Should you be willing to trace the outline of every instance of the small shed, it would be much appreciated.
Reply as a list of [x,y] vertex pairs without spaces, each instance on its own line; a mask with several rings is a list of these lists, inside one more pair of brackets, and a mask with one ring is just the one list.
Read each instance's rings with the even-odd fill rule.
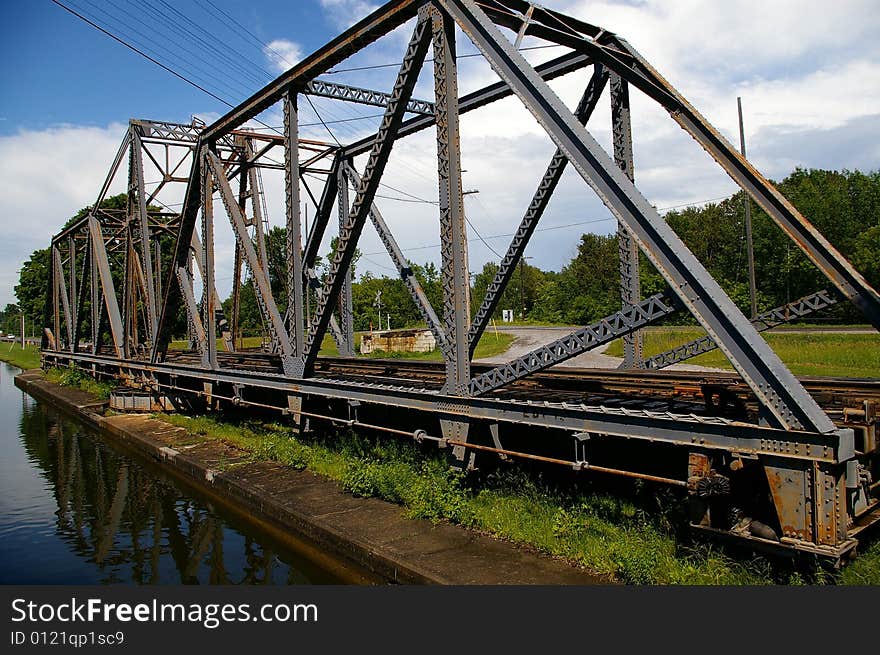
[[401,330],[374,331],[363,334],[360,347],[361,354],[369,354],[376,351],[391,352],[429,352],[434,350],[436,346],[436,341],[431,331],[426,329],[405,329]]

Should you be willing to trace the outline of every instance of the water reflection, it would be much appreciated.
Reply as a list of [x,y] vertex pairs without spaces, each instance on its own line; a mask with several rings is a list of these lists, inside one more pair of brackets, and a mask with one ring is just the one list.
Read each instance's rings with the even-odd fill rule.
[[[306,584],[360,581],[356,573],[335,567],[319,566],[210,506],[149,467],[119,453],[72,421],[59,416],[15,389],[10,390],[14,369],[0,364],[0,424],[7,423],[0,439],[3,454],[0,474],[0,583],[259,584]],[[18,411],[9,412],[11,396],[21,397]],[[16,412],[19,418],[17,439],[14,431]]]

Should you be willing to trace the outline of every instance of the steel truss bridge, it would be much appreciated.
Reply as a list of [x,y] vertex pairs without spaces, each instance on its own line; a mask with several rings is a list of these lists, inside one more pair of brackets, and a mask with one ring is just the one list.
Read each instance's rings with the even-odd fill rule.
[[[49,296],[42,347],[44,366],[75,366],[196,408],[235,406],[281,411],[300,429],[317,420],[374,429],[447,448],[454,465],[473,466],[481,460],[524,458],[603,475],[621,475],[681,487],[688,499],[694,528],[772,548],[843,558],[878,516],[878,380],[796,379],[758,333],[845,300],[854,304],[874,327],[880,328],[879,294],[810,223],[621,36],[558,12],[519,0],[397,0],[387,3],[208,126],[132,120],[91,213],[53,237]],[[828,278],[828,288],[749,320],[634,185],[630,90],[648,96],[705,149]],[[500,366],[476,365],[472,353],[568,165],[590,186],[618,220],[621,310]],[[515,95],[557,145],[480,307],[471,309],[459,126],[461,115]],[[350,265],[367,221],[376,229],[443,357],[442,363],[379,362],[354,358]],[[443,307],[433,308],[377,205],[377,191],[396,141],[427,129],[436,133]],[[342,146],[300,138],[299,100],[310,95],[383,108],[382,124],[374,135]],[[319,80],[320,75],[405,23],[413,29],[392,90],[383,92]],[[277,297],[270,280],[260,170],[284,169],[286,236],[284,297]],[[677,312],[690,312],[708,336],[655,357],[643,358],[640,329]],[[262,352],[235,350],[242,269],[252,278],[269,346]],[[218,213],[228,219],[236,239],[231,316],[225,315],[215,287],[214,228]],[[473,43],[501,81],[460,97],[457,84],[456,25]],[[553,369],[555,365],[617,338],[625,339],[624,371]],[[658,370],[718,347],[729,360],[736,375],[685,374]],[[608,155],[585,127],[607,88],[611,106],[614,152]],[[547,81],[586,69],[585,89],[575,108],[565,106]],[[531,66],[517,48],[526,35],[566,48],[565,55]],[[642,298],[639,277],[640,250],[667,281],[667,291]],[[109,187],[128,160],[127,208],[101,208]],[[284,119],[282,134],[267,134],[247,127],[260,112],[280,106]],[[329,233],[335,210],[338,221],[337,245],[323,277],[314,272],[320,244]],[[413,98],[417,77],[425,66],[433,68],[434,100]],[[306,189],[317,209],[310,231],[304,233],[300,194]],[[181,352],[167,347],[175,329],[188,331],[191,349]],[[174,187],[186,188],[182,207],[173,211],[161,198]],[[342,356],[334,360],[317,356],[328,331]],[[144,178],[146,159],[163,177],[149,193]],[[324,187],[314,195],[303,175],[319,175]],[[354,158],[367,154],[365,168],[356,171]],[[266,156],[283,150],[283,164]],[[189,327],[173,326],[183,312]]]

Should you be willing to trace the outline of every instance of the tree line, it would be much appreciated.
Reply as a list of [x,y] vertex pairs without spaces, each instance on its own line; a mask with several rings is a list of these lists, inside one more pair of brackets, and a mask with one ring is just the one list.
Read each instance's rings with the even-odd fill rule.
[[[500,320],[503,309],[512,309],[517,318],[535,322],[585,324],[617,311],[620,307],[617,236],[587,233],[580,236],[574,257],[558,271],[545,271],[522,260],[515,270],[492,318]],[[880,288],[880,172],[839,171],[797,169],[776,186],[863,275],[874,288]],[[750,305],[745,234],[745,196],[742,191],[721,202],[667,212],[665,219],[735,302],[748,315]],[[767,310],[830,286],[827,280],[763,210],[751,203],[759,312]],[[379,326],[380,297],[383,327],[389,314],[392,327],[414,327],[423,323],[401,277],[363,272],[352,285],[352,301],[356,330]],[[48,248],[35,251],[23,266],[15,293],[19,304],[9,304],[0,314],[2,331],[17,332],[20,309],[31,319],[43,316],[49,265]],[[286,309],[285,229],[275,226],[266,234],[269,275],[273,294],[282,312]],[[263,326],[252,279],[248,276],[241,285],[239,324],[243,336],[262,334]],[[435,263],[408,263],[437,312],[442,313],[442,279]],[[476,311],[499,267],[490,261],[472,275],[472,313]],[[642,297],[664,290],[665,282],[643,254],[640,259]],[[851,303],[840,303],[823,314],[824,320],[841,323],[864,322]],[[317,285],[323,278],[336,241],[326,259],[320,257],[316,263]],[[125,193],[107,200],[115,208],[126,206]],[[314,308],[317,290],[314,285],[308,292],[308,303]],[[178,332],[186,327],[185,317],[174,317]],[[681,313],[668,320],[688,323],[688,317]],[[233,303],[230,296],[223,304],[228,317]],[[87,214],[88,208],[81,210],[69,223]],[[352,267],[357,276],[357,255]]]

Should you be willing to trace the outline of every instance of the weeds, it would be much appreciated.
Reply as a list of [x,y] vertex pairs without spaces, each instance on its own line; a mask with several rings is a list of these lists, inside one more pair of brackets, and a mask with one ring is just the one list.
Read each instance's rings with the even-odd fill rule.
[[103,400],[108,399],[112,390],[115,385],[107,382],[99,382],[86,373],[71,365],[70,366],[63,368],[54,368],[47,370],[45,376],[48,381],[67,387],[74,388],[94,395]]

